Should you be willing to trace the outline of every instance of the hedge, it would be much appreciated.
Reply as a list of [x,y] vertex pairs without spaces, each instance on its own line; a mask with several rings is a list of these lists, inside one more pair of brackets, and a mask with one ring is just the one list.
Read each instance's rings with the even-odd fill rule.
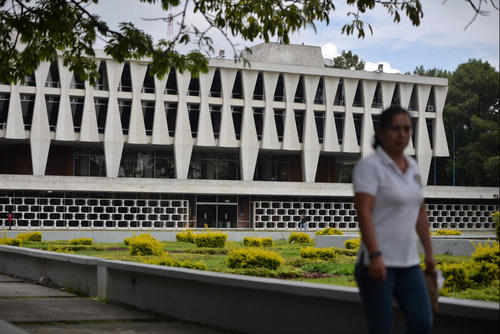
[[147,255],[163,255],[163,245],[157,240],[149,234],[142,234],[133,237],[129,241],[129,245],[130,255],[146,256]]
[[187,260],[183,261],[177,260],[168,256],[166,252],[159,258],[149,260],[145,263],[151,264],[167,266],[174,267],[179,267],[192,269],[203,270],[207,270],[208,268],[206,264],[200,261],[196,262],[192,262]]
[[22,244],[22,240],[17,238],[7,238],[5,237],[0,239],[0,245],[17,246],[21,246]]
[[304,258],[329,260],[334,259],[337,255],[334,249],[332,248],[320,248],[310,247],[300,248],[300,256]]
[[180,242],[183,242],[194,243],[194,238],[195,236],[193,232],[189,229],[186,230],[176,234],[176,240]]
[[278,253],[266,250],[255,248],[249,248],[245,249],[238,249],[230,251],[227,260],[227,264],[229,268],[237,269],[240,268],[256,268],[260,267],[265,268],[272,270],[276,270],[280,267],[284,260]]
[[436,230],[434,234],[432,235],[460,235],[462,234],[461,231],[457,230],[453,230],[447,229],[449,230],[439,229],[441,230]]
[[360,239],[358,238],[356,239],[350,239],[345,241],[344,244],[344,245],[346,249],[357,250],[355,251],[359,250],[360,244]]
[[27,233],[21,233],[16,236],[16,238],[22,241],[29,242],[41,242],[42,240],[42,234],[39,232],[31,232]]
[[91,238],[81,238],[77,239],[73,239],[69,241],[69,244],[72,245],[93,245],[93,239]]
[[197,247],[220,248],[224,248],[228,235],[224,233],[220,232],[210,232],[210,231],[206,233],[196,234],[194,236],[194,243],[195,243]]
[[310,243],[311,241],[311,239],[307,233],[297,232],[292,232],[289,237],[288,242],[291,243]]
[[315,233],[317,235],[343,235],[343,232],[340,230],[336,228],[329,228],[331,227],[320,230]]
[[243,240],[243,244],[248,247],[272,247],[274,246],[274,242],[272,238],[270,237],[261,238],[251,237],[245,237]]

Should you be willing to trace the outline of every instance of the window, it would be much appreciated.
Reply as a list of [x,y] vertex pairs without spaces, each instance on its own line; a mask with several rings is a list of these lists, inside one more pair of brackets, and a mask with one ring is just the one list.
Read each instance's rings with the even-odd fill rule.
[[383,107],[382,98],[381,88],[381,84],[382,83],[378,82],[377,83],[373,100],[372,105],[371,107],[380,109]]
[[426,124],[428,132],[429,139],[431,147],[432,150],[434,147],[434,128],[433,123],[434,125],[434,119],[426,119]]
[[33,114],[34,106],[35,95],[24,94],[20,94],[20,98],[23,117],[23,121],[25,126],[25,130],[30,130],[31,128],[32,118]]
[[294,100],[294,102],[300,103],[304,103],[305,99],[304,98],[304,82],[303,84],[304,79],[303,76],[300,76],[298,84],[296,90]]
[[48,117],[50,131],[56,131],[57,122],[60,96],[56,96],[46,95],[45,98],[46,102],[46,106]]
[[284,95],[284,83],[283,74],[279,74],[277,84],[274,95],[274,101],[283,101],[285,100]]
[[284,122],[285,110],[281,109],[274,109],[274,116],[276,127],[278,139],[279,141],[283,141],[284,129]]
[[118,99],[118,105],[121,121],[123,134],[128,134],[130,120],[131,106],[131,100]]
[[155,102],[153,101],[142,101],[142,108],[143,114],[146,133],[147,136],[152,135],[155,107]]
[[59,76],[57,61],[55,61],[51,63],[47,77],[45,85],[45,87],[53,87],[57,88],[60,87]]
[[124,148],[120,164],[118,177],[125,177],[148,178],[175,178],[175,165],[173,151],[169,150],[147,150],[134,148],[127,145]]
[[235,133],[236,139],[240,141],[241,132],[242,116],[243,108],[241,107],[232,106],[231,108],[232,112],[232,116]]
[[105,159],[103,148],[76,148],[75,151],[74,176],[106,176]]
[[155,87],[154,78],[150,73],[150,66],[148,65],[147,69],[143,83],[142,90],[143,93],[155,93]]
[[253,108],[253,113],[254,119],[257,135],[257,137],[259,141],[262,139],[263,125],[264,113],[264,109],[262,108]]
[[361,135],[362,123],[363,115],[361,114],[353,114],[354,124],[356,133],[357,143],[359,145],[360,145],[361,139]]
[[435,112],[435,91],[433,86],[431,89],[429,98],[427,104],[426,108],[426,112]]
[[178,94],[177,85],[176,75],[176,71],[174,67],[172,67],[169,72],[165,90],[165,94],[176,95]]
[[191,179],[207,179],[230,180],[239,180],[239,153],[235,152],[228,153],[216,152],[208,152],[194,151],[192,155],[188,176]]
[[198,124],[199,120],[199,104],[189,104],[187,105],[189,116],[190,125],[191,127],[192,137],[195,138],[197,137]]
[[0,129],[5,129],[7,120],[8,108],[9,108],[10,94],[8,93],[0,93]]
[[106,65],[104,60],[101,60],[98,72],[99,76],[95,85],[96,90],[109,90],[108,85],[108,81],[107,74]]
[[314,111],[315,119],[316,126],[319,143],[323,143],[324,139],[324,128],[325,116],[325,112],[323,111]]
[[324,86],[324,79],[322,76],[319,81],[317,90],[315,95],[314,104],[323,104],[325,103]]
[[394,92],[392,97],[391,104],[393,106],[400,106],[400,89],[399,84],[396,84]]
[[257,79],[255,88],[253,94],[253,99],[256,100],[263,100],[264,98],[264,87],[263,76],[262,72],[259,72]]
[[232,94],[232,98],[237,99],[242,99],[243,97],[242,78],[241,71],[238,70],[233,87]]
[[118,87],[118,91],[131,92],[132,90],[132,84],[130,70],[130,65],[129,63],[125,63],[123,69],[120,82]]
[[81,97],[70,96],[70,104],[73,122],[74,128],[76,132],[80,132],[81,125],[83,112],[84,104],[84,99],[85,98]]
[[199,96],[200,94],[200,89],[199,78],[197,77],[191,77],[190,83],[188,87],[188,94],[186,95],[193,96]]
[[170,137],[173,137],[175,134],[176,119],[177,111],[177,103],[165,102],[164,106],[165,106],[166,115],[169,134]]
[[84,83],[81,79],[78,74],[74,73],[72,76],[72,79],[70,84],[70,88],[77,89],[84,89],[85,87]]
[[106,98],[94,98],[94,104],[96,113],[97,125],[99,134],[100,133],[104,133],[106,121],[107,113],[108,99]]
[[334,101],[334,105],[343,106],[345,105],[344,94],[343,81],[344,80],[340,79],[338,85],[335,98]]
[[339,144],[342,144],[343,140],[343,136],[344,120],[345,114],[342,112],[335,112],[334,115],[335,122],[337,133]]
[[304,115],[305,111],[303,110],[294,110],[295,118],[296,125],[299,142],[303,143],[302,142],[303,131],[304,121]]
[[360,81],[358,81],[357,87],[355,95],[353,102],[353,106],[356,107],[363,107],[363,100],[362,102],[363,91],[362,82]]
[[220,98],[222,95],[221,85],[220,70],[218,69],[216,69],[214,73],[214,77],[211,86],[209,96],[211,97],[215,97]]
[[410,101],[409,110],[412,111],[418,111],[418,101],[417,92],[417,88],[414,84],[412,91]]
[[211,120],[214,137],[216,139],[220,138],[219,137],[221,119],[221,106],[219,105],[210,105],[210,110]]

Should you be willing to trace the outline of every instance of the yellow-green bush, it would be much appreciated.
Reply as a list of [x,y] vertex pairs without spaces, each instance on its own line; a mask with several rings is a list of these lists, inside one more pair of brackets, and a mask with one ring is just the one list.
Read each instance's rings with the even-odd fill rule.
[[343,235],[343,232],[340,230],[336,228],[332,228],[328,227],[328,228],[323,229],[316,232],[315,234],[318,235]]
[[443,263],[440,267],[444,277],[445,277],[445,281],[443,287],[449,290],[454,290],[456,291],[463,290],[471,286],[471,282],[469,278],[468,271],[468,263],[450,263],[452,264]]
[[88,245],[75,244],[59,245],[55,245],[49,244],[47,250],[49,251],[65,253],[70,253],[87,250],[92,247]]
[[21,233],[16,236],[16,238],[26,242],[41,242],[42,240],[42,234],[39,232],[30,232],[28,233]]
[[359,250],[360,244],[360,239],[358,238],[354,239],[350,239],[345,241],[344,244],[344,246],[346,249],[357,250],[355,251]]
[[157,240],[149,234],[141,234],[134,237],[129,240],[129,245],[130,255],[146,256],[147,255],[161,255],[163,252],[163,245]]
[[192,269],[203,270],[207,270],[208,268],[206,264],[200,261],[196,262],[192,262],[187,260],[183,261],[180,261],[168,256],[166,251],[161,257],[147,261],[147,263],[152,264],[167,266],[175,267],[179,267]]
[[91,238],[81,238],[77,239],[73,239],[69,241],[69,244],[72,245],[93,245],[93,239]]
[[496,228],[496,235],[497,241],[500,241],[500,213],[499,211],[495,211],[497,212],[492,213],[492,217],[494,222],[496,225],[495,230]]
[[498,265],[492,263],[484,262],[477,262],[472,264],[470,269],[469,276],[471,280],[474,284],[474,286],[482,287],[486,287],[490,285],[494,280],[498,280],[499,276],[499,269]]
[[194,235],[194,242],[197,246],[197,247],[220,248],[224,248],[228,235],[224,233],[220,232],[213,232],[207,231],[209,232]]
[[274,246],[274,242],[271,237],[260,238],[252,237],[245,237],[243,240],[243,244],[248,247],[272,247]]
[[189,229],[185,230],[187,231],[182,231],[176,234],[176,240],[180,242],[185,242],[194,243],[194,233]]
[[448,230],[440,229],[435,231],[434,235],[461,235],[461,231],[457,230],[452,230],[446,229]]
[[17,246],[21,246],[22,244],[22,240],[17,238],[9,238],[5,237],[0,239],[0,245]]
[[266,268],[271,270],[275,270],[280,267],[284,260],[278,253],[266,250],[255,248],[249,248],[245,249],[236,249],[229,252],[227,260],[227,264],[229,268],[237,269],[238,268],[255,268],[259,267]]
[[475,251],[471,255],[472,259],[476,262],[486,262],[498,265],[500,261],[499,244],[498,242],[495,242],[491,245],[486,242],[483,243],[479,242],[475,247]]
[[292,232],[289,237],[288,242],[291,243],[310,243],[311,241],[311,239],[307,233],[297,232]]
[[133,238],[124,238],[124,240],[123,241],[126,246],[128,246],[130,244],[130,240]]
[[446,264],[448,263],[443,263],[440,267],[445,278],[444,287],[445,289],[455,291],[461,291],[469,288],[482,287],[487,287],[494,281],[499,279],[499,269],[497,264],[491,263],[484,261],[477,262],[475,261],[469,261],[467,262]]
[[334,249],[330,247],[331,248],[320,248],[310,247],[300,248],[300,256],[304,258],[317,259],[329,260],[334,259],[337,255]]

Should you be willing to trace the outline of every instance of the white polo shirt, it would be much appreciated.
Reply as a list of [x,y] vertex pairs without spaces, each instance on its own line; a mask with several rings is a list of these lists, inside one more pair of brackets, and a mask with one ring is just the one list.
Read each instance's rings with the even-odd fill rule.
[[[372,214],[371,215],[375,230],[377,243],[382,254],[384,262],[387,267],[410,267],[420,263],[417,247],[416,225],[420,208],[423,202],[423,194],[419,167],[414,159],[405,155],[408,167],[404,175],[383,149],[379,146],[375,153],[359,161],[353,172],[353,187],[355,193],[366,193],[375,197]],[[362,240],[358,257],[359,263],[362,252],[364,252],[363,261],[366,266],[369,262],[369,254]]]

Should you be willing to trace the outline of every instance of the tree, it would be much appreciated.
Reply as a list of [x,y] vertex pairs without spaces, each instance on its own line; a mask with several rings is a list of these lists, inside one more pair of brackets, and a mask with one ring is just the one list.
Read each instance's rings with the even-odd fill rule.
[[499,73],[487,62],[476,59],[471,59],[467,62],[459,65],[454,72],[434,68],[425,70],[422,66],[415,68],[414,74],[445,77],[449,78],[449,89],[443,115],[444,124],[451,157],[437,161],[437,174],[438,184],[451,184],[453,171],[453,132],[455,139],[455,163],[456,185],[467,186],[499,186],[499,180],[500,158],[499,153],[500,141],[499,137],[500,117],[499,113],[500,103],[498,94],[499,88]]
[[[413,75],[425,76],[438,77],[449,78],[452,73],[451,71],[436,68],[426,69],[421,65],[414,68]],[[408,72],[404,74],[411,74]]]
[[[63,54],[65,65],[83,80],[95,81],[98,76],[98,69],[92,58],[95,54],[93,48],[96,37],[106,40],[105,52],[121,63],[126,59],[151,58],[150,74],[162,77],[174,66],[181,71],[190,70],[195,76],[200,71],[205,72],[209,69],[205,52],[212,52],[212,39],[207,35],[210,30],[217,30],[232,44],[237,60],[244,60],[244,53],[237,53],[230,36],[240,36],[246,41],[261,39],[267,42],[272,38],[284,43],[289,43],[289,34],[309,26],[315,27],[316,22],[329,23],[335,8],[333,0],[267,0],[263,1],[241,0],[237,3],[225,0],[169,0],[137,0],[149,4],[160,3],[165,13],[163,20],[177,20],[178,30],[171,40],[162,39],[155,44],[151,35],[137,28],[132,22],[121,22],[118,31],[113,30],[98,16],[89,12],[87,4],[98,4],[99,0],[0,0],[0,81],[7,83],[23,81],[25,76],[33,74],[41,61],[54,61],[58,52]],[[342,32],[348,35],[357,33],[359,38],[365,37],[365,26],[361,14],[373,10],[376,5],[382,6],[395,23],[406,15],[412,24],[418,26],[423,13],[420,0],[345,0],[352,10],[347,14],[354,19],[342,27]],[[189,3],[194,6],[194,11],[205,19],[206,28],[187,24],[186,17]],[[180,54],[176,49],[176,45],[194,43],[197,49],[186,54]],[[172,9],[179,11],[169,17],[166,12]]]
[[346,69],[363,70],[365,65],[364,61],[360,60],[358,56],[359,55],[353,54],[351,51],[347,51],[343,50],[340,56],[334,58],[333,61],[333,65],[330,67],[337,68]]

